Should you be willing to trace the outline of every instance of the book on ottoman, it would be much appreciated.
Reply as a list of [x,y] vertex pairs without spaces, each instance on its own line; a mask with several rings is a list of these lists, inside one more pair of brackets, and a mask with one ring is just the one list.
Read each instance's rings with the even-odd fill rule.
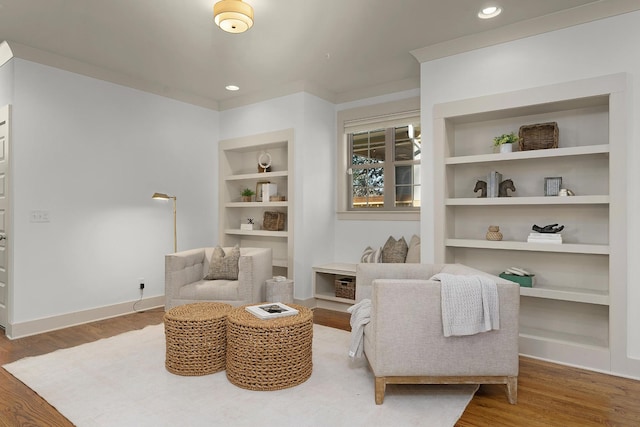
[[262,304],[252,306],[248,306],[244,309],[252,314],[261,319],[268,319],[289,316],[298,314],[298,310],[279,302],[270,303]]

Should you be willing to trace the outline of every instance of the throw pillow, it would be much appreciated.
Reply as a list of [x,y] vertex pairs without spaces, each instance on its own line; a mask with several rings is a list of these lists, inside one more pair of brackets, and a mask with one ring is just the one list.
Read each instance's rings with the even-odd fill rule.
[[407,254],[405,262],[408,263],[420,263],[420,257],[421,243],[420,239],[417,235],[413,235],[409,243],[408,248]]
[[361,263],[379,263],[381,262],[382,252],[382,248],[375,250],[369,246],[364,251],[361,258]]
[[398,240],[390,236],[387,241],[383,247],[382,252],[382,263],[404,263],[405,261],[408,249],[408,245],[403,237]]
[[214,249],[210,263],[209,272],[204,278],[204,280],[216,280],[220,279],[229,280],[238,280],[239,269],[238,265],[239,261],[240,253],[239,247],[237,245],[226,253],[225,253],[222,247],[218,246]]

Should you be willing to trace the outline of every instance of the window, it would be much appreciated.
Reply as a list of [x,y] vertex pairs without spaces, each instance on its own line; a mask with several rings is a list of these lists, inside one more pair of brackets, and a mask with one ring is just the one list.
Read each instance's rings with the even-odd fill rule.
[[351,162],[348,174],[352,177],[348,181],[350,198],[349,205],[349,210],[362,209],[404,210],[420,207],[420,162],[421,148],[420,129],[419,125],[409,124],[402,126],[383,128],[367,131],[360,131],[347,134],[349,155]]
[[362,106],[338,111],[337,118],[337,171],[337,219],[356,220],[385,220],[420,221],[421,190],[420,181],[421,148],[420,105],[419,90],[416,89],[413,97],[371,105]]

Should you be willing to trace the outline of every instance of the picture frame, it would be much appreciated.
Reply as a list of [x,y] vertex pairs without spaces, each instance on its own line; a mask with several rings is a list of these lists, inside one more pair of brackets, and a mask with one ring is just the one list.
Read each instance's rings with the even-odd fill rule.
[[544,190],[544,196],[558,196],[560,190],[562,186],[562,177],[545,177]]

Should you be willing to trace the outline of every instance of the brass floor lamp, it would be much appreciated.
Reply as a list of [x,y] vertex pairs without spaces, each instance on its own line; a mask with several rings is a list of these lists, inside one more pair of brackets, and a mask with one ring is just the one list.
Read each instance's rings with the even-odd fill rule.
[[173,212],[174,244],[174,252],[177,252],[177,233],[176,210],[176,196],[170,196],[166,194],[162,193],[154,193],[151,199],[160,200],[166,200],[173,199]]

